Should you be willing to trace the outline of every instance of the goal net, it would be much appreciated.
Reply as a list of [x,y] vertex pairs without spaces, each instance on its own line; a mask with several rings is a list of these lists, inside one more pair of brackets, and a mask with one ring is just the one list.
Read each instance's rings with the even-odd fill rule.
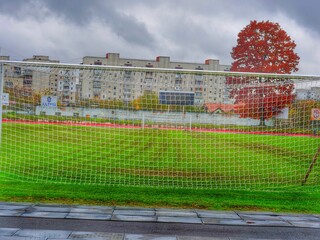
[[320,137],[320,77],[246,73],[220,72],[198,70],[97,66],[1,61],[1,102],[0,123],[1,143],[0,178],[35,182],[167,187],[215,189],[219,188],[238,189],[279,189],[303,186],[316,187],[320,185]]

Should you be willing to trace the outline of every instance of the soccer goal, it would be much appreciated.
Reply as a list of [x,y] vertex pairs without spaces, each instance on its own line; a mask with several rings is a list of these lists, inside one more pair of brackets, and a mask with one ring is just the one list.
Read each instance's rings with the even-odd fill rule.
[[145,67],[82,65],[1,61],[0,103],[0,127],[1,143],[0,178],[37,182],[164,187],[216,189],[282,189],[302,186],[306,188],[320,186],[320,89],[320,76],[308,76],[244,73]]

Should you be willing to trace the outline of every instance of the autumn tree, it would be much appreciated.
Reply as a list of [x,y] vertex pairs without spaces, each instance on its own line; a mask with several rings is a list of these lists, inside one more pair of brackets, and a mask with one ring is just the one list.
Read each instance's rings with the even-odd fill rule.
[[[237,46],[232,49],[231,55],[234,60],[231,66],[231,71],[240,72],[272,73],[279,74],[289,74],[298,70],[297,66],[299,62],[299,57],[294,51],[296,44],[280,26],[279,24],[266,21],[259,22],[255,21],[251,21],[238,35]],[[231,89],[230,93],[230,97],[234,99],[237,106],[235,110],[241,117],[246,118],[260,119],[260,125],[264,125],[266,120],[281,112],[281,110],[294,100],[294,83],[288,79],[272,77],[265,77],[262,75],[257,77],[231,77],[227,79],[227,83]]]
[[164,107],[159,104],[159,100],[157,94],[154,92],[145,92],[143,95],[133,100],[132,105],[135,110],[162,110],[163,108]]

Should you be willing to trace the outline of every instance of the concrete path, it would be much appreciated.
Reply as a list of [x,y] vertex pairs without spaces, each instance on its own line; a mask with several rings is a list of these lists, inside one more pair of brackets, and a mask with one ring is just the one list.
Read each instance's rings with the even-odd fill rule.
[[201,240],[214,239],[219,240],[264,239],[320,239],[320,215],[312,214],[308,215],[292,214],[267,213],[232,211],[215,211],[143,208],[121,207],[82,206],[70,205],[54,205],[23,203],[0,203],[0,240],[29,240],[82,239],[99,240],[106,239],[149,240],[153,239],[162,240],[187,240],[192,239]]

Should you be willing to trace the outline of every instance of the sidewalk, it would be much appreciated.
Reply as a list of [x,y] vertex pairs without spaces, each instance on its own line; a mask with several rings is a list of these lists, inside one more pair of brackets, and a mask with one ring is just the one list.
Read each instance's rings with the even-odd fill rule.
[[[200,240],[215,239],[227,240],[246,239],[295,239],[293,238],[286,238],[280,233],[291,234],[301,234],[309,239],[313,236],[320,236],[320,215],[312,214],[307,215],[297,214],[283,214],[268,212],[261,213],[257,212],[192,210],[119,207],[83,206],[73,205],[56,205],[21,203],[0,203],[0,240],[36,240],[41,239],[45,240],[64,239],[88,239],[93,240],[112,239],[131,240],[136,239],[147,240],[151,239],[166,240],[183,240],[196,239]],[[241,231],[249,236],[260,233],[262,237],[250,238],[237,238]],[[264,233],[267,229],[271,233]],[[296,239],[303,239],[300,235]]]

